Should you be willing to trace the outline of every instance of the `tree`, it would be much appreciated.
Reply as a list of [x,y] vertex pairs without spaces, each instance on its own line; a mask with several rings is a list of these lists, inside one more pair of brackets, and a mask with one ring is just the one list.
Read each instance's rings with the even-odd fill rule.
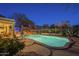
[[75,25],[73,25],[73,36],[74,36],[78,37],[79,31],[79,24]]
[[21,32],[23,38],[23,33],[24,27],[29,27],[30,28],[34,25],[33,21],[29,20],[27,16],[24,14],[19,13],[15,13],[14,16],[13,16],[16,22],[15,26],[18,27],[22,28],[21,29]]
[[51,32],[55,33],[59,33],[60,31],[60,29],[58,25],[53,24],[51,25],[50,26]]
[[0,17],[6,18],[5,17],[5,16],[1,14],[0,13]]
[[44,29],[48,29],[49,27],[49,25],[48,24],[44,24],[43,27]]
[[55,28],[55,25],[53,24],[49,26],[51,27],[49,28]]
[[63,22],[62,26],[61,24],[61,29],[62,33],[64,36],[71,35],[71,27],[69,23],[69,21],[64,21],[66,22]]
[[13,19],[14,18],[16,22],[16,26],[20,27],[21,25],[26,26],[28,26],[29,28],[29,26],[34,24],[33,21],[32,21],[29,19],[28,18],[25,14],[18,13],[14,13]]
[[44,24],[42,27],[42,32],[49,32],[49,31],[48,28],[49,30],[49,25],[48,24]]

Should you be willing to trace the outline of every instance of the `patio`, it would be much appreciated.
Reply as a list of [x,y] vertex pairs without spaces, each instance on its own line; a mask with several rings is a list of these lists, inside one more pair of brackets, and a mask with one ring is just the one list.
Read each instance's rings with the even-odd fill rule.
[[[44,46],[37,44],[33,41],[28,39],[25,39],[21,41],[24,42],[26,45],[24,49],[20,51],[15,55],[17,55],[22,56],[20,55],[25,56],[79,56],[79,40],[74,41],[76,42],[71,48],[63,50],[50,49]],[[76,39],[78,39],[77,37]]]

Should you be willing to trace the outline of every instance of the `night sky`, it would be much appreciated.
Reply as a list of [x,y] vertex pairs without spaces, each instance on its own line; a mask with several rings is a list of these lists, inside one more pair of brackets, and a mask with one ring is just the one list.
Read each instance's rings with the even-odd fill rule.
[[33,22],[37,25],[50,24],[48,25],[60,23],[61,22],[62,24],[62,22],[67,20],[68,21],[69,20],[72,25],[77,24],[79,23],[79,4],[53,4],[55,3],[49,4],[26,4],[28,3],[24,4],[10,4],[6,3],[8,4],[0,4],[0,14],[1,14],[9,18],[14,14],[12,13],[21,13],[26,14],[29,19],[33,20]]

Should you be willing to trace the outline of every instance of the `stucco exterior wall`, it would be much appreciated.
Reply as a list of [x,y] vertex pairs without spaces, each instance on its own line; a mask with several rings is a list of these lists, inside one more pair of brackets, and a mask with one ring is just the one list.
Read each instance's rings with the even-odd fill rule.
[[8,36],[12,36],[14,31],[14,22],[12,21],[10,21],[6,19],[0,19],[0,35]]

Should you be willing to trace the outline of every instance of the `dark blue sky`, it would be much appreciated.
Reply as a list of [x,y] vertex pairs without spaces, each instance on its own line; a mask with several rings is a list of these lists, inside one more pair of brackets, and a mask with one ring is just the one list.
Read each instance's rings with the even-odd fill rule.
[[28,3],[24,4],[10,4],[6,3],[8,4],[0,4],[0,14],[1,14],[7,17],[11,17],[13,13],[17,13],[15,12],[19,13],[23,13],[26,14],[28,18],[32,20],[38,25],[49,24],[49,25],[52,24],[56,24],[66,20],[69,20],[71,24],[78,24],[79,22],[79,4],[26,4]]

